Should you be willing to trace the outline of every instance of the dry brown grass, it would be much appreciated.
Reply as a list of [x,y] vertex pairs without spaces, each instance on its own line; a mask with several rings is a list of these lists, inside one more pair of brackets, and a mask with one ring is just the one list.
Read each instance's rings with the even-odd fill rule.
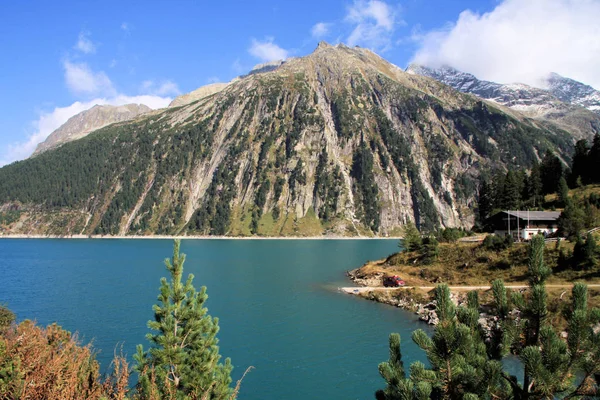
[[[457,286],[461,285],[470,286],[489,285],[494,279],[502,279],[506,284],[515,285],[527,284],[527,273],[528,245],[524,243],[514,244],[511,248],[497,252],[485,249],[480,243],[462,243],[440,243],[438,260],[428,265],[423,265],[418,254],[414,252],[404,252],[396,253],[383,260],[369,262],[359,269],[360,276],[368,276],[380,273],[389,274],[396,274],[406,281],[407,286],[431,286],[442,282]],[[555,243],[549,243],[546,248],[545,261],[554,271],[547,284],[569,284],[579,281],[600,284],[600,271],[577,271],[569,270],[559,271],[557,267],[558,252],[555,248]],[[567,252],[572,251],[573,244],[562,242],[561,247]]]
[[113,373],[103,382],[99,374],[99,366],[94,356],[91,345],[82,346],[79,342],[76,334],[73,335],[56,324],[43,328],[30,321],[25,321],[20,324],[9,327],[0,337],[0,399],[54,400],[101,399],[121,400],[125,399],[128,391],[129,371],[128,363],[124,357],[115,355],[113,362]]

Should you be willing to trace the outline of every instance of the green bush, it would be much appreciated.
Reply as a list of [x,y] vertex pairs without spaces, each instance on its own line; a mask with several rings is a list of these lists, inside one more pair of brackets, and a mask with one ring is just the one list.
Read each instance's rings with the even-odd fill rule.
[[509,235],[503,237],[496,235],[487,235],[482,244],[482,247],[487,250],[492,250],[498,252],[506,249],[511,247],[514,243],[514,239]]

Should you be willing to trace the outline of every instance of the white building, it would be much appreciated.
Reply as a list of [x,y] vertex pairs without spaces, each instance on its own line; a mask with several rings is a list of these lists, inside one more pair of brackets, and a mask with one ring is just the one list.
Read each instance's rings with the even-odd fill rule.
[[500,236],[511,235],[516,240],[530,240],[535,234],[542,234],[546,236],[556,232],[558,229],[557,221],[561,213],[560,212],[534,211],[502,211],[489,218],[489,222],[493,228],[495,234]]

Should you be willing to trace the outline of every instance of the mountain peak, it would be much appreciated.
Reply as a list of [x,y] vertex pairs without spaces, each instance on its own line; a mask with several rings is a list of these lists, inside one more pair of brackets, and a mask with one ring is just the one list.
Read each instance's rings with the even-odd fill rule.
[[334,47],[325,41],[320,41],[317,46],[316,50],[330,48]]
[[56,148],[67,142],[81,138],[98,129],[114,123],[127,121],[133,119],[142,114],[152,111],[152,109],[143,104],[129,104],[117,106],[96,104],[92,107],[70,118],[62,125],[48,136],[44,142],[38,144],[32,156],[36,156],[48,150]]
[[600,91],[596,90],[590,86],[570,78],[565,77],[553,72],[546,77],[544,84],[551,93],[562,101],[582,106],[600,115]]

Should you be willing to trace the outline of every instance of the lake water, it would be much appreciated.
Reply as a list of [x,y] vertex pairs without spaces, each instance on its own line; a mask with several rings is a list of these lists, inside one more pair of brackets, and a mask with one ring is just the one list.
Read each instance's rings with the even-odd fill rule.
[[[373,399],[375,390],[385,385],[377,370],[378,363],[388,358],[387,340],[390,332],[401,333],[405,365],[416,359],[424,361],[424,355],[409,338],[413,330],[426,327],[411,313],[337,292],[337,287],[350,285],[344,272],[361,265],[366,261],[384,257],[397,250],[397,240],[183,240],[182,251],[188,255],[183,274],[193,273],[195,287],[207,286],[209,314],[220,318],[220,354],[231,358],[235,368],[233,378],[237,380],[248,366],[256,368],[244,378],[239,398],[243,400],[262,399]],[[16,313],[19,320],[34,319],[44,326],[55,321],[68,330],[78,332],[85,342],[93,340],[102,369],[106,369],[118,344],[131,359],[139,342],[146,346],[147,321],[154,317],[151,308],[156,301],[160,277],[168,275],[162,260],[172,255],[172,240],[50,240],[2,239],[0,243],[0,301]]]

